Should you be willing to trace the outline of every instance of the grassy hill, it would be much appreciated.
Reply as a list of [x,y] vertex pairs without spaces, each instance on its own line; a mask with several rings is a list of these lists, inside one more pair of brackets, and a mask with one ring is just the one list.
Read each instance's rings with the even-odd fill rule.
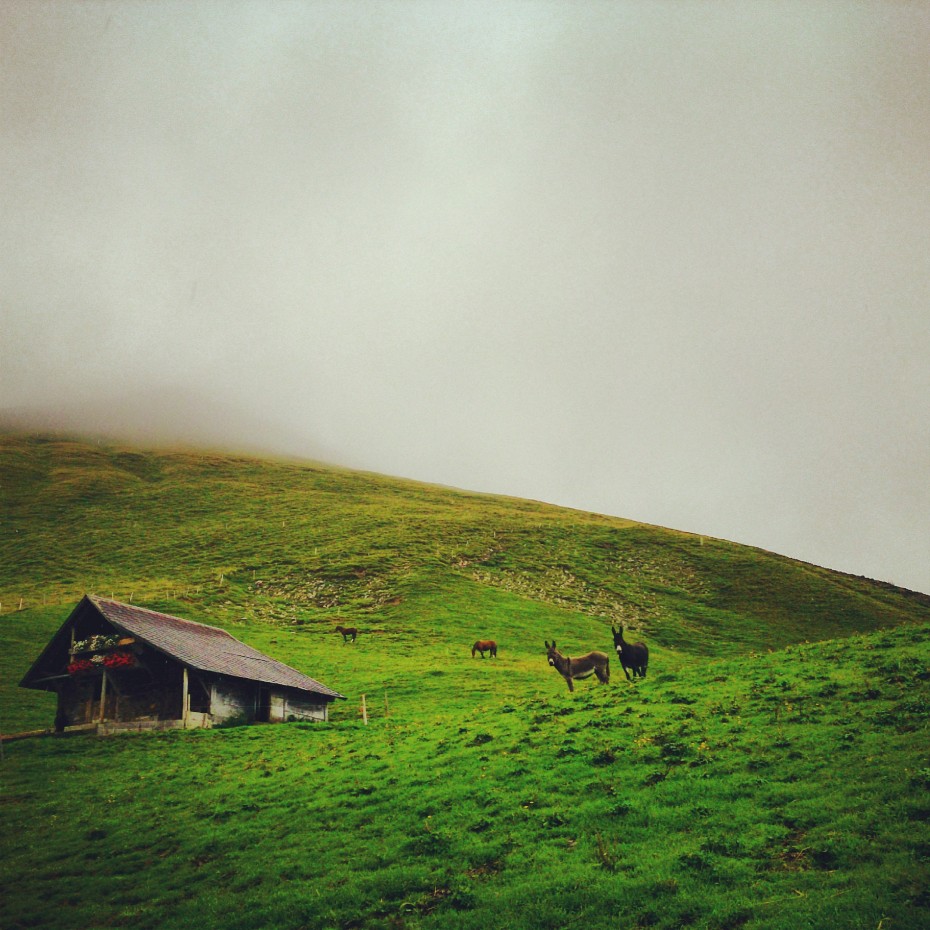
[[[258,460],[203,452],[161,452],[13,435],[0,438],[0,727],[6,732],[50,725],[53,709],[48,696],[16,688],[19,678],[82,594],[87,590],[217,625],[347,695],[324,727],[299,724],[95,739],[35,739],[4,744],[0,927],[178,927],[261,928],[500,927],[923,927],[930,924],[930,754],[930,597],[732,543],[527,501],[480,495],[300,462]],[[556,638],[566,653],[611,649],[610,625],[620,621],[651,646],[650,676],[631,686],[615,662],[610,686],[580,682],[573,696],[546,662],[542,640]],[[501,644],[498,660],[471,659],[470,644],[488,636]],[[363,630],[356,645],[344,645],[332,627],[345,619]],[[366,728],[358,717],[361,693],[372,715]]]

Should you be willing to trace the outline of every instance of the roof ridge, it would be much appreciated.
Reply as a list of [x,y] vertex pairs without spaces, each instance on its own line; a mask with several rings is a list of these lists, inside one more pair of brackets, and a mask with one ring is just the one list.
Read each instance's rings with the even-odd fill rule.
[[125,603],[112,598],[107,598],[93,594],[84,595],[93,603],[98,606],[101,602],[118,606],[129,610],[145,612],[156,616],[169,618],[180,623],[204,629],[212,630],[223,634],[231,638],[236,639],[230,632],[222,628],[158,611],[138,605]]

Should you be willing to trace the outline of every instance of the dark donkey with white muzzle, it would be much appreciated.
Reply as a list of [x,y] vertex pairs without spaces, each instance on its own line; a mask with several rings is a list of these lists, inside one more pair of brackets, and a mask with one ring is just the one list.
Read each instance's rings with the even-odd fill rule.
[[578,657],[566,657],[557,651],[554,639],[551,644],[545,640],[548,662],[561,674],[566,681],[570,693],[574,690],[573,679],[583,679],[595,675],[601,683],[605,684],[609,683],[609,656],[596,650]]
[[623,635],[623,626],[618,629],[612,627],[615,648],[622,667],[628,680],[632,680],[629,670],[633,671],[633,677],[645,678],[648,664],[648,647],[642,642],[631,644],[625,641]]

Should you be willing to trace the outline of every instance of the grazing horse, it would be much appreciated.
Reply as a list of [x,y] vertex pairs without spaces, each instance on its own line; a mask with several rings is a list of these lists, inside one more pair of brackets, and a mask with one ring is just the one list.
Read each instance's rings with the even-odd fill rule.
[[633,672],[633,677],[645,678],[648,664],[648,647],[641,642],[633,644],[627,643],[623,637],[623,626],[618,629],[612,627],[615,648],[622,667],[628,680],[632,680],[630,673],[631,668]]
[[609,683],[609,656],[596,650],[578,657],[566,657],[557,651],[554,639],[551,644],[545,641],[548,663],[560,673],[566,681],[569,691],[574,692],[573,679],[583,679],[595,675],[601,683],[605,684]]
[[496,641],[490,640],[478,640],[472,647],[471,652],[473,659],[476,652],[480,652],[482,659],[485,658],[485,651],[489,651],[491,657],[497,657],[497,645]]
[[335,627],[335,632],[342,633],[344,644],[348,641],[354,642],[358,632],[357,628],[353,627],[344,627],[340,625]]

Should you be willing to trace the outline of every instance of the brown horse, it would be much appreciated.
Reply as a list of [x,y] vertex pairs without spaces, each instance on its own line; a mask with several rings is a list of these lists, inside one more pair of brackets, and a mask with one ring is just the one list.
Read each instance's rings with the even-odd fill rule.
[[357,628],[353,627],[344,627],[340,625],[335,627],[335,632],[342,633],[344,644],[348,641],[354,642],[358,632]]
[[[642,642],[631,644],[626,642],[623,636],[623,626],[617,629],[612,626],[615,650],[628,680],[638,677],[645,678],[648,664],[648,647]],[[633,673],[632,678],[630,674],[631,669]]]
[[489,652],[491,657],[497,657],[497,645],[496,641],[490,640],[478,640],[472,647],[471,652],[473,659],[476,652],[480,652],[482,659],[485,658],[485,651]]
[[595,675],[601,683],[605,684],[609,683],[609,656],[596,650],[578,657],[566,657],[557,651],[555,640],[551,644],[546,641],[548,663],[560,673],[566,681],[569,691],[574,692],[573,679],[583,679]]

